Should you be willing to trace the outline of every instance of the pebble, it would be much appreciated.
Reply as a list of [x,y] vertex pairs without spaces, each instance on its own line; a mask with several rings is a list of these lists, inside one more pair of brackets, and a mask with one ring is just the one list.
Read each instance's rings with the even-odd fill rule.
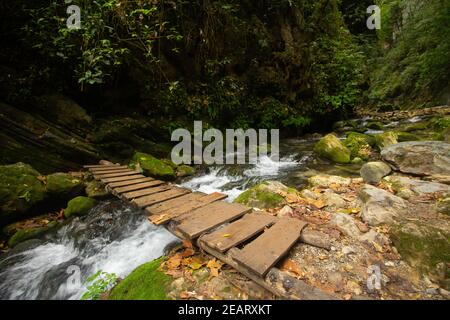
[[383,264],[385,264],[385,266],[390,267],[395,267],[395,263],[392,261],[387,261]]

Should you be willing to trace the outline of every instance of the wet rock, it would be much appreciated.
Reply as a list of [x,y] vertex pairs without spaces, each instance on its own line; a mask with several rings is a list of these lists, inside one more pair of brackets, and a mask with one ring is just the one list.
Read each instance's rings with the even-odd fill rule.
[[380,182],[382,178],[390,174],[392,170],[391,170],[390,166],[383,162],[378,161],[376,162],[370,162],[363,165],[360,171],[361,177],[362,177],[364,182],[367,183],[372,184],[376,184]]
[[355,219],[349,215],[342,213],[334,213],[330,221],[330,225],[336,228],[340,231],[346,235],[350,237],[357,238],[362,234],[357,225],[357,223]]
[[328,187],[333,184],[344,185],[349,185],[353,181],[349,178],[347,178],[339,176],[320,174],[321,175],[316,175],[311,177],[308,179],[308,183],[312,186],[317,187]]
[[194,175],[196,171],[195,170],[193,167],[186,165],[181,165],[176,168],[176,173],[177,177],[184,177]]
[[291,192],[289,188],[281,183],[276,181],[266,181],[255,186],[249,189],[242,193],[239,197],[235,199],[235,202],[262,209],[267,208],[274,208],[279,207],[287,203],[280,193],[286,193]]
[[375,142],[377,146],[380,150],[382,150],[389,146],[394,145],[398,143],[397,137],[398,139],[398,137],[396,133],[391,131],[388,131],[383,133],[375,135]]
[[0,197],[1,201],[0,208],[0,225],[3,225],[9,222],[17,221],[21,218],[30,210],[34,208],[45,200],[47,193],[46,188],[42,180],[39,172],[34,169],[29,165],[22,163],[19,163],[10,165],[0,166]]
[[26,227],[15,232],[8,240],[8,244],[10,247],[14,247],[18,244],[27,240],[33,239],[39,237],[51,229],[57,226],[59,222],[54,221],[50,222],[45,226],[40,226]]
[[394,223],[395,219],[407,213],[407,204],[403,199],[392,194],[382,189],[380,189],[370,185],[365,185],[361,190],[359,194],[359,198],[362,202],[361,219],[373,227],[381,224],[390,224]]
[[398,142],[416,141],[422,140],[416,135],[408,132],[407,132],[397,132]]
[[343,145],[343,143],[333,134],[328,134],[323,138],[314,146],[314,150],[318,155],[322,157],[330,160],[337,163],[350,163],[350,155],[351,153],[349,149]]
[[431,141],[422,141],[420,142],[404,142],[388,147],[382,151],[381,155],[383,159],[394,166],[399,171],[406,173],[423,176],[440,175],[450,175],[450,143]]
[[165,162],[158,159],[149,154],[138,152],[136,152],[132,160],[132,165],[138,164],[141,169],[145,175],[165,180],[173,180],[175,177],[175,172],[173,168]]
[[67,207],[64,211],[64,214],[66,218],[68,218],[72,216],[83,216],[87,214],[96,204],[96,200],[87,197],[79,196],[69,201]]

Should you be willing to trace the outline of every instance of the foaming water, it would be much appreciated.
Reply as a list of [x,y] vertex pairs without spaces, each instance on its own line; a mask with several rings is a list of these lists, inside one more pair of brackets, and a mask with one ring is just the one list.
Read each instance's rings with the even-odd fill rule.
[[[87,278],[99,270],[116,274],[123,278],[138,266],[161,256],[168,245],[179,240],[164,228],[150,225],[142,211],[134,209],[118,200],[103,202],[92,210],[88,216],[81,218],[76,218],[56,231],[47,235],[43,241],[19,252],[12,252],[0,261],[0,299],[79,299],[86,290],[85,283]],[[74,275],[72,270],[78,270]]]

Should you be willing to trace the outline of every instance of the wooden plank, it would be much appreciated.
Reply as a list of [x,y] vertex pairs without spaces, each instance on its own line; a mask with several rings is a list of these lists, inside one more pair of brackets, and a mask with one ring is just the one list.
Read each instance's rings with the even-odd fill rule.
[[216,201],[226,199],[227,195],[219,193],[211,193],[213,194],[206,195],[202,197],[197,200],[188,201],[188,202],[180,206],[160,212],[160,214],[150,216],[149,220],[156,225],[164,224],[175,218],[188,213],[195,209],[200,208]]
[[132,170],[129,168],[121,168],[117,169],[108,169],[90,170],[90,172],[97,175],[102,174],[117,173],[129,171]]
[[117,167],[120,165],[113,164],[111,165],[85,165],[82,167],[88,169],[93,168],[102,168],[113,167]]
[[189,239],[193,239],[210,230],[217,227],[222,224],[232,221],[242,216],[253,209],[238,203],[228,203],[220,201],[218,202],[214,202],[203,207],[195,210],[185,215],[176,218],[175,221],[180,222],[176,228]]
[[122,177],[118,177],[102,179],[100,180],[104,183],[118,182],[130,180],[144,178],[146,177],[140,174],[133,174],[135,175],[131,175]]
[[115,182],[108,184],[108,187],[113,189],[113,188],[129,186],[145,182],[155,181],[154,180],[153,178],[145,177],[143,178],[135,179],[117,182]]
[[182,206],[186,204],[191,201],[197,200],[206,195],[205,193],[199,192],[193,192],[180,197],[170,200],[147,207],[146,210],[149,214],[158,214],[165,211],[173,209],[177,207]]
[[141,208],[143,208],[154,204],[172,199],[183,195],[187,193],[190,193],[191,191],[187,189],[177,188],[175,186],[175,188],[155,194],[142,197],[133,200],[132,203],[137,206]]
[[270,268],[276,264],[289,250],[295,242],[299,239],[302,229],[306,226],[307,222],[292,218],[280,218],[274,225],[253,241],[247,245],[234,256],[234,259],[240,264],[256,273],[258,275],[262,277],[268,272]]
[[205,243],[210,247],[222,252],[224,252],[231,248],[239,245],[240,244],[253,237],[262,231],[267,227],[276,222],[276,218],[266,213],[259,212],[246,215],[240,219],[224,227],[209,234],[203,236],[199,239]]
[[115,188],[114,187],[113,192],[118,194],[135,191],[146,188],[153,187],[160,185],[164,183],[163,181],[155,180],[151,180],[153,181],[148,181],[141,183],[131,185]]
[[122,197],[128,200],[135,199],[141,197],[150,195],[165,191],[173,188],[172,186],[165,184],[167,185],[156,186],[158,187],[153,187],[141,190],[134,191],[121,194],[121,198]]
[[94,177],[97,179],[111,178],[125,176],[135,174],[141,173],[136,171],[130,170],[129,171],[120,173],[102,174],[100,175],[94,174]]

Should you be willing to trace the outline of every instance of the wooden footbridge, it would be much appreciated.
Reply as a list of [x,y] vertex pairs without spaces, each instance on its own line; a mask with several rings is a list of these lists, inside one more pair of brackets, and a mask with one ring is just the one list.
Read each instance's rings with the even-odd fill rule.
[[300,220],[291,218],[278,218],[262,211],[254,212],[248,207],[241,204],[224,202],[226,195],[219,193],[206,194],[201,192],[196,192],[145,176],[125,166],[110,164],[84,166],[94,175],[92,176],[106,185],[106,189],[116,196],[144,210],[149,215],[148,220],[155,225],[165,225],[167,229],[180,238],[190,240],[206,252],[228,264],[246,276],[277,295],[286,298],[303,299],[307,298],[328,299],[333,298],[325,293],[309,286],[305,283],[274,267],[276,263],[288,253],[290,249],[299,239],[306,223]]

